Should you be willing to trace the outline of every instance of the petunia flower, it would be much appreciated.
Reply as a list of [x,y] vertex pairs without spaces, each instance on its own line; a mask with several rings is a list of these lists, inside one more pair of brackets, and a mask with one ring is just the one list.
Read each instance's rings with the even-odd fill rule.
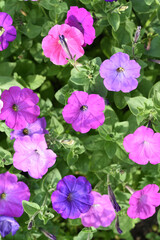
[[85,177],[81,176],[77,178],[76,177],[72,175],[67,175],[69,176],[66,176],[58,182],[57,186],[56,191],[53,192],[51,198],[53,209],[60,214],[64,219],[68,218],[73,219],[79,218],[80,214],[88,212],[90,208],[94,201],[93,196],[91,193],[92,189],[91,185]]
[[137,88],[138,83],[137,79],[140,75],[140,71],[141,67],[135,60],[130,60],[129,55],[125,53],[119,52],[111,56],[110,60],[106,60],[101,64],[100,69],[100,76],[105,79],[104,80],[104,85],[108,90],[117,92],[121,90],[123,92],[129,92]]
[[[1,114],[1,110],[3,107],[3,102],[0,98],[0,112]],[[0,91],[0,97],[1,95],[1,89]]]
[[144,127],[146,126],[142,126],[138,128],[137,128],[135,132],[132,134],[127,135],[124,139],[123,144],[126,151],[129,152],[129,157],[130,159],[138,164],[145,165],[149,162],[152,164],[155,164],[160,163],[160,133],[154,133],[154,131],[150,128]]
[[105,108],[105,103],[104,99],[97,94],[89,94],[85,92],[81,91],[76,91],[72,93],[72,94],[68,99],[68,103],[64,108],[62,112],[63,117],[66,122],[72,124],[73,129],[82,133],[86,133],[87,132],[92,128],[92,129],[96,129],[101,125],[104,123],[105,119],[104,113],[103,112]]
[[107,2],[111,2],[116,1],[118,0],[104,0]]
[[23,182],[17,182],[17,176],[8,172],[0,174],[0,215],[12,217],[19,217],[23,214],[23,210],[22,201],[24,200],[29,201],[30,196],[30,192],[28,186]]
[[84,213],[83,212],[80,216],[82,223],[85,227],[89,227],[93,226],[93,227],[97,228],[101,226],[105,227],[109,226],[116,216],[115,211],[110,200],[108,195],[102,195],[99,193],[95,191],[93,191],[91,192],[94,198],[94,202],[88,212]]
[[2,51],[8,47],[9,43],[10,42],[14,41],[16,38],[16,34],[17,36],[16,30],[14,26],[12,26],[13,21],[10,15],[4,12],[0,12],[0,51]]
[[0,120],[5,120],[5,122],[8,127],[16,130],[25,128],[26,127],[28,123],[32,123],[36,121],[39,114],[40,114],[40,110],[39,106],[35,105],[38,103],[39,99],[37,95],[30,89],[26,88],[20,89],[20,87],[14,86],[7,90],[3,91],[2,96],[1,94],[1,99],[3,102],[3,107],[0,114]]
[[82,47],[84,43],[84,39],[83,35],[77,28],[69,26],[68,24],[64,24],[60,25],[56,25],[50,29],[49,33],[48,34],[42,41],[42,48],[45,56],[49,58],[50,58],[51,62],[52,62],[57,65],[64,65],[68,63],[68,59],[73,59],[77,60],[79,58],[84,55],[84,51]]
[[83,47],[87,45],[91,45],[94,40],[96,36],[95,35],[95,30],[93,26],[93,19],[90,13],[84,8],[79,8],[76,6],[71,6],[69,11],[67,13],[67,18],[65,21],[65,23],[71,26],[75,27],[81,31],[84,36],[84,42]]
[[22,137],[27,136],[25,135],[31,136],[36,133],[39,134],[48,134],[49,132],[45,129],[46,127],[46,122],[45,117],[43,117],[38,119],[33,123],[30,124],[26,124],[28,125],[23,129],[19,130],[15,130],[10,133],[11,137],[10,139],[13,140],[14,138],[17,139],[18,137]]
[[127,211],[128,216],[133,219],[136,218],[145,219],[150,217],[156,212],[155,207],[159,206],[160,204],[160,193],[158,193],[159,189],[159,187],[155,184],[150,184],[146,186],[141,190],[134,192],[130,198],[129,201],[130,206]]
[[15,152],[13,158],[13,163],[14,167],[24,172],[28,172],[30,176],[37,179],[42,177],[48,170],[48,168],[54,165],[56,160],[56,155],[52,150],[48,149],[47,150],[47,145],[43,134],[35,134],[30,137],[31,136],[26,136],[18,138],[16,140],[14,143],[14,148]]
[[5,216],[0,216],[0,234],[3,238],[11,232],[12,234],[13,236],[19,228],[20,226],[16,221],[14,218]]

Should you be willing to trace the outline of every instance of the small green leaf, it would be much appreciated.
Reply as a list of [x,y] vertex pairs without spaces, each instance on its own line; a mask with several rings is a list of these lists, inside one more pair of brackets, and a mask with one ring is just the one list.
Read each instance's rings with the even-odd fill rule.
[[61,176],[60,171],[59,173],[58,168],[57,170],[56,168],[52,170],[46,174],[42,182],[42,185],[44,189],[48,190],[52,188],[56,188],[56,186],[59,180],[61,180],[62,177]]
[[46,77],[39,75],[29,75],[26,79],[26,81],[29,86],[29,89],[30,87],[33,91],[34,90],[40,87],[44,82],[46,78]]
[[115,13],[111,12],[113,13],[108,13],[107,18],[108,16],[108,21],[113,28],[114,31],[117,31],[120,25],[120,17],[118,13]]
[[23,200],[22,203],[24,210],[27,214],[31,216],[36,212],[39,210],[40,210],[40,206],[36,203]]

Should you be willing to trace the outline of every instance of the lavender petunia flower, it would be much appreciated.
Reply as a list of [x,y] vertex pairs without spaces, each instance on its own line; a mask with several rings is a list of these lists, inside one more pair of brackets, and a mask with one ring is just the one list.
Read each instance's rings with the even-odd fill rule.
[[119,52],[111,56],[110,60],[106,60],[101,64],[100,69],[100,75],[103,79],[104,77],[104,82],[103,82],[106,88],[111,91],[115,91],[117,92],[121,90],[123,92],[129,92],[137,88],[138,82],[136,78],[140,77],[140,72],[141,66],[134,60],[130,60],[129,55],[125,53]]
[[49,167],[53,166],[56,160],[56,155],[52,150],[48,149],[47,150],[47,145],[43,134],[35,134],[30,137],[31,136],[26,136],[18,138],[16,140],[14,143],[14,148],[15,152],[13,158],[13,163],[14,167],[25,172],[29,171],[28,172],[30,176],[37,179],[42,177],[48,170]]
[[11,137],[10,139],[13,140],[14,138],[17,139],[19,137],[23,137],[27,135],[31,136],[36,133],[39,134],[48,134],[49,132],[45,129],[46,127],[46,122],[45,117],[44,117],[37,119],[34,123],[28,124],[27,124],[26,128],[19,130],[15,130],[10,133]]
[[108,192],[109,198],[112,204],[112,205],[116,212],[119,212],[121,209],[119,205],[116,200],[115,196],[110,185],[108,185]]
[[113,207],[111,203],[108,195],[101,195],[100,193],[93,191],[91,192],[94,198],[94,202],[88,212],[84,213],[83,212],[80,216],[82,223],[85,227],[89,227],[93,226],[93,227],[97,228],[101,226],[105,227],[109,226],[114,219],[116,215]]
[[14,235],[19,228],[20,227],[19,225],[14,218],[5,216],[0,216],[0,234],[3,238],[4,237],[10,233],[11,231],[12,235]]
[[96,36],[95,35],[95,30],[93,26],[93,19],[90,13],[84,8],[79,8],[76,6],[71,6],[69,11],[67,13],[67,18],[65,21],[65,23],[71,26],[75,27],[81,31],[83,33],[84,37],[84,42],[83,47],[87,45],[91,45],[94,40]]
[[130,206],[127,211],[128,216],[133,219],[137,218],[144,219],[151,217],[155,212],[156,211],[155,208],[156,207],[160,205],[160,193],[158,193],[159,189],[159,187],[155,184],[149,184],[146,186],[141,190],[134,192],[130,198],[129,201]]
[[105,108],[105,103],[104,99],[97,94],[92,94],[88,95],[88,93],[81,91],[74,91],[68,100],[68,103],[64,108],[62,112],[63,117],[66,122],[72,124],[73,129],[82,133],[86,133],[87,132],[92,128],[92,129],[96,129],[105,122],[105,117],[103,111]]
[[10,15],[4,12],[0,12],[0,51],[2,51],[8,47],[9,43],[10,42],[14,41],[16,37],[16,30],[14,26],[12,26],[13,21]]
[[1,111],[0,118],[0,120],[5,120],[5,122],[8,127],[16,130],[25,128],[27,125],[27,123],[32,123],[36,121],[37,120],[37,116],[40,114],[40,110],[39,106],[35,105],[38,103],[39,99],[37,95],[30,89],[26,88],[22,89],[16,86],[12,87],[11,86],[9,90],[4,90],[1,96],[1,100],[3,101],[3,107]]
[[23,213],[22,199],[28,201],[30,197],[30,192],[28,186],[23,182],[17,182],[17,176],[8,172],[5,173],[1,174],[0,175],[0,215],[12,217],[20,217]]
[[129,157],[130,159],[138,164],[145,165],[149,162],[152,164],[155,164],[160,163],[160,133],[154,133],[154,131],[150,128],[144,127],[146,126],[142,126],[138,128],[137,128],[135,132],[132,134],[127,135],[124,139],[123,144],[126,151],[129,152]]
[[73,219],[79,218],[80,214],[88,212],[94,200],[93,196],[91,193],[92,189],[91,185],[86,178],[81,176],[77,178],[76,177],[72,175],[67,175],[69,176],[66,176],[58,182],[57,186],[56,191],[53,192],[51,197],[53,209],[60,214],[64,219],[68,218]]

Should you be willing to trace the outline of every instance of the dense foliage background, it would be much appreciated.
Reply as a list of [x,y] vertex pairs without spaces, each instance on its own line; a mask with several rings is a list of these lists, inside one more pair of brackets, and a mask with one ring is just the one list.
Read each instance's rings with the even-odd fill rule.
[[[11,130],[1,120],[0,127],[0,174],[8,170],[16,175],[29,186],[31,193],[30,202],[37,203],[24,207],[24,214],[17,220],[21,227],[15,236],[8,235],[5,239],[27,240],[42,239],[47,239],[39,230],[39,226],[55,235],[58,240],[121,239],[132,240],[136,234],[136,230],[130,232],[140,220],[130,219],[126,212],[129,205],[128,201],[131,195],[125,187],[126,184],[136,190],[141,189],[147,184],[154,183],[160,186],[160,165],[139,165],[130,160],[123,146],[123,140],[126,135],[135,131],[138,126],[144,125],[146,126],[151,119],[153,131],[160,132],[160,84],[159,80],[160,72],[160,0],[121,0],[112,3],[101,0],[40,0],[36,2],[19,0],[0,0],[0,11],[10,14],[13,19],[13,24],[17,30],[17,37],[15,41],[9,44],[8,48],[0,53],[0,90],[8,89],[12,86],[26,87],[35,91],[40,98],[41,117],[45,117],[47,121],[47,129],[49,133],[46,137],[48,145],[58,156],[56,163],[42,179],[34,179],[13,167],[13,141],[9,139]],[[93,189],[103,194],[107,194],[107,175],[110,174],[110,181],[118,202],[122,209],[119,213],[120,228],[124,231],[120,236],[117,232],[113,222],[110,227],[97,229],[91,228],[83,228],[80,219],[72,220],[65,220],[52,209],[50,196],[60,178],[70,174],[77,176],[85,176],[92,185]],[[82,64],[78,71],[71,65],[57,66],[44,56],[41,45],[42,39],[47,35],[50,28],[56,24],[63,24],[70,6],[84,7],[93,15],[96,32],[96,38],[92,45],[85,47],[85,55],[77,61]],[[76,90],[80,90],[101,95],[106,100],[105,123],[97,129],[84,134],[74,131],[71,126],[64,121],[61,112],[71,93]],[[107,91],[99,74],[99,67],[103,61],[119,51],[129,54],[131,59],[135,59],[141,66],[141,74],[139,80],[138,88],[130,93],[114,92]],[[143,239],[160,239],[157,221],[153,220],[148,224],[143,221],[140,233]],[[133,44],[134,36],[137,26],[141,26],[140,38],[137,43]],[[33,226],[31,230],[27,230],[27,225],[33,219]],[[157,218],[160,224],[160,211]]]

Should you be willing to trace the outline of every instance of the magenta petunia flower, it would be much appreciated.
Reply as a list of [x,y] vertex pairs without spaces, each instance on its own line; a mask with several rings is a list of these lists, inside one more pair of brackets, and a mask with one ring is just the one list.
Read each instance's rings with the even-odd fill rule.
[[68,63],[68,59],[73,59],[73,57],[76,61],[77,59],[84,55],[84,51],[82,47],[84,40],[83,34],[76,28],[70,26],[66,24],[61,24],[63,25],[56,25],[50,29],[50,30],[48,34],[42,41],[42,48],[45,56],[49,58],[54,64],[59,65],[64,65]]
[[12,26],[13,21],[10,15],[4,12],[0,12],[0,51],[2,51],[8,47],[9,43],[10,42],[14,41],[16,38],[16,30],[14,26]]
[[106,60],[101,64],[100,69],[100,75],[103,79],[104,77],[104,82],[103,82],[106,88],[111,91],[115,91],[117,92],[121,90],[123,92],[129,92],[137,88],[138,82],[136,78],[140,77],[140,72],[141,66],[134,60],[130,60],[129,55],[125,53],[119,52],[111,56],[110,60]]
[[13,236],[19,228],[20,226],[16,221],[15,219],[11,217],[1,216],[0,217],[0,234],[3,238],[11,232],[12,234]]
[[39,134],[48,134],[49,132],[45,129],[46,127],[46,122],[45,117],[44,117],[37,119],[34,123],[28,124],[27,124],[26,128],[19,130],[15,130],[10,133],[11,137],[10,139],[13,140],[14,138],[17,139],[17,138],[27,136],[25,135],[31,136],[36,133]]
[[105,104],[104,99],[97,94],[89,94],[85,92],[81,91],[76,91],[72,93],[72,94],[68,99],[68,103],[64,108],[62,112],[63,117],[66,122],[72,124],[73,129],[82,133],[86,133],[87,132],[92,128],[92,129],[96,129],[101,125],[104,123],[105,119],[104,113],[103,112],[105,108]]
[[156,211],[155,208],[156,207],[160,205],[160,193],[158,193],[159,189],[159,187],[155,184],[150,184],[146,186],[141,190],[137,191],[133,193],[129,200],[130,207],[128,208],[127,213],[129,217],[134,219],[135,218],[145,219],[151,217],[155,212]]
[[5,173],[1,174],[0,175],[0,215],[12,217],[19,217],[23,214],[23,210],[22,201],[24,200],[29,201],[30,196],[30,192],[28,186],[23,182],[17,182],[17,176],[8,172]]
[[76,177],[72,175],[67,175],[69,176],[66,176],[58,182],[57,186],[56,191],[53,192],[51,197],[53,209],[60,214],[64,219],[68,218],[73,219],[79,218],[80,214],[88,212],[90,208],[94,201],[93,196],[91,193],[92,189],[91,185],[87,179],[85,177],[81,176],[77,178]]
[[[0,112],[1,114],[1,110],[3,107],[3,103],[1,99],[0,100]],[[1,89],[0,91],[0,97],[1,95]]]
[[40,114],[40,110],[39,106],[35,105],[38,103],[39,99],[37,95],[30,89],[26,88],[22,89],[16,86],[12,87],[11,86],[9,90],[4,90],[1,96],[1,100],[3,101],[3,107],[1,111],[0,118],[0,120],[5,120],[5,122],[8,127],[16,130],[25,128],[27,125],[27,123],[32,123],[36,121],[39,114]]
[[101,195],[100,193],[93,191],[91,192],[94,198],[94,202],[88,212],[84,213],[83,212],[80,216],[82,223],[85,227],[89,227],[93,226],[93,227],[97,228],[101,226],[105,227],[109,226],[116,216],[115,211],[110,200],[108,195]]
[[151,164],[155,164],[160,163],[160,133],[154,133],[154,131],[150,128],[144,127],[146,126],[142,126],[138,128],[137,128],[135,132],[132,134],[127,135],[124,139],[123,144],[126,151],[129,152],[129,158],[133,161],[137,163],[142,165],[146,165],[149,161]]
[[81,31],[84,36],[84,42],[83,47],[87,45],[87,44],[90,45],[92,44],[96,36],[95,35],[95,30],[93,26],[93,19],[90,13],[84,8],[79,8],[76,6],[71,6],[70,9],[67,14],[67,18],[65,21],[65,23],[71,26],[75,27]]
[[47,145],[43,134],[35,134],[30,137],[31,136],[26,136],[18,138],[16,140],[14,143],[14,148],[15,152],[13,158],[13,163],[14,167],[25,172],[29,171],[28,172],[30,176],[37,179],[42,177],[48,170],[49,167],[53,166],[56,160],[56,155],[52,150],[48,149],[47,150]]

